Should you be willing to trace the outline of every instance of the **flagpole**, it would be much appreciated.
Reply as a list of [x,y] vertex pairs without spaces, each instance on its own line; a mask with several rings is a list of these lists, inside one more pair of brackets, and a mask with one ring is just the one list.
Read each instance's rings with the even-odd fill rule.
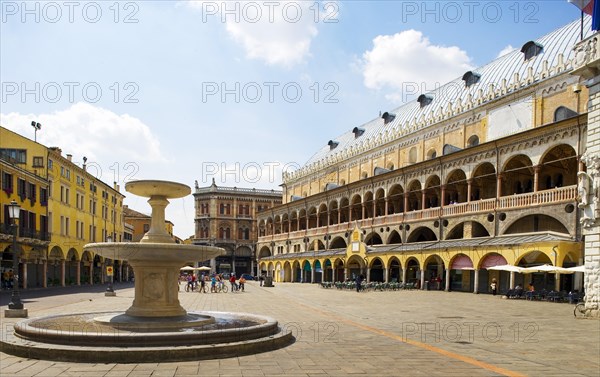
[[581,12],[581,16],[580,31],[580,41],[584,40],[583,39],[584,31],[583,33],[584,21],[584,13],[582,8]]

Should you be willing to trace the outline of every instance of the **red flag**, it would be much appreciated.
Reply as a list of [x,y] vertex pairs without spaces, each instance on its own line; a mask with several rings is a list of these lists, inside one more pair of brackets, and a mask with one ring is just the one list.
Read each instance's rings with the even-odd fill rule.
[[594,0],[568,0],[569,3],[571,3],[576,6],[583,12],[587,14],[592,15],[593,13],[594,4]]

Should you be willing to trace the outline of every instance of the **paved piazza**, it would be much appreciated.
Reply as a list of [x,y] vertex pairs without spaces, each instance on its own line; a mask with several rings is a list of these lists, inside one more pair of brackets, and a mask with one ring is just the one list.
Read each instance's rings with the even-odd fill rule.
[[[598,376],[600,372],[600,322],[596,320],[573,319],[573,305],[503,299],[498,296],[422,291],[357,292],[322,288],[318,285],[283,283],[271,288],[259,287],[258,282],[250,282],[245,293],[209,294],[180,292],[181,303],[187,310],[238,311],[272,316],[296,335],[296,343],[283,349],[255,355],[216,360],[170,363],[128,364],[84,364],[25,359],[0,353],[1,376],[103,376],[110,377],[165,376],[337,376],[359,375],[386,376],[466,376],[513,375]],[[31,318],[51,314],[102,311],[112,308],[123,310],[130,306],[134,288],[118,289],[118,297],[106,297],[100,292],[84,292],[24,300]],[[2,317],[2,331],[10,328],[13,320]]]

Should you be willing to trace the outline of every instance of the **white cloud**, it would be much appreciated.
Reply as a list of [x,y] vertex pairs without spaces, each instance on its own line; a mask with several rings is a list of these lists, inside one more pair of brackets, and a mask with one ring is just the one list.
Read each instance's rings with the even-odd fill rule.
[[405,102],[410,99],[409,96],[414,96],[426,91],[432,90],[454,79],[472,68],[471,59],[466,52],[455,46],[450,47],[434,45],[419,31],[410,29],[393,35],[380,35],[373,39],[373,48],[363,54],[362,65],[365,86],[372,89],[391,91],[386,96],[389,100]]
[[46,114],[24,114],[16,113],[0,114],[0,125],[31,139],[34,139],[34,131],[30,121],[34,120],[42,124],[42,129],[37,132],[37,141],[49,147],[56,146],[61,148],[63,155],[72,154],[74,162],[81,163],[84,156],[88,158],[88,165],[95,164],[100,175],[97,177],[105,182],[122,181],[125,177],[115,178],[115,173],[119,172],[123,175],[139,170],[139,166],[146,162],[165,162],[166,158],[160,153],[160,144],[157,138],[145,124],[140,120],[127,114],[118,115],[108,110],[85,103],[77,103],[64,110]]
[[498,54],[496,58],[499,58],[515,50],[515,49],[516,48],[511,45],[507,45],[506,47],[501,50]]
[[[188,1],[189,6],[202,12],[202,21],[207,22],[213,20],[224,23],[227,31],[234,41],[242,45],[246,53],[247,58],[263,61],[269,65],[289,67],[302,63],[310,54],[311,41],[319,34],[315,20],[315,7],[313,2],[286,0],[272,2],[238,1],[233,2],[215,1]],[[320,22],[323,15],[319,13],[316,19]]]

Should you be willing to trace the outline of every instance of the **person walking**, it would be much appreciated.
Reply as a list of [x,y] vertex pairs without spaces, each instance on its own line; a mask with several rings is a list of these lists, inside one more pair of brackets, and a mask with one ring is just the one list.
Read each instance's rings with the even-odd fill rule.
[[361,274],[359,275],[357,275],[355,280],[356,286],[357,293],[358,291],[359,293],[361,289],[361,285],[363,280],[363,275]]
[[239,280],[239,289],[243,292],[244,292],[246,279],[245,279],[243,275],[242,275]]
[[231,284],[231,292],[237,291],[238,287],[236,283],[236,279],[235,274],[232,273],[229,279],[229,280]]
[[492,281],[490,288],[491,288],[493,296],[495,296],[497,293],[497,282],[495,278]]

